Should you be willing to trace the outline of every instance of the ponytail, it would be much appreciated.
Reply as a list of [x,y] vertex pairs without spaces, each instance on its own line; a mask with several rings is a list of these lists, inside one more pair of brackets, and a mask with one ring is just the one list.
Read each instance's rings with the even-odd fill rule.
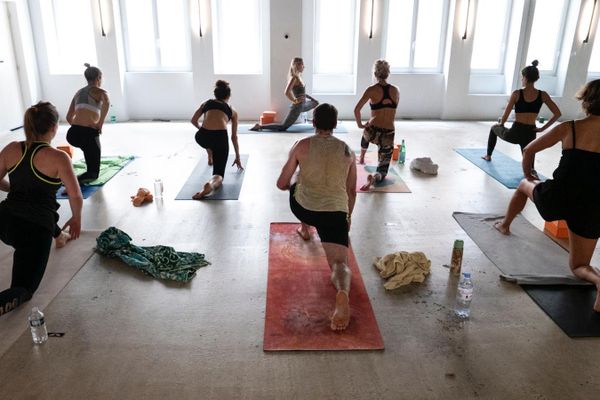
[[24,120],[23,124],[25,133],[26,141],[28,143],[38,140],[52,128],[58,124],[58,113],[54,105],[49,102],[39,102],[27,109],[24,115]]

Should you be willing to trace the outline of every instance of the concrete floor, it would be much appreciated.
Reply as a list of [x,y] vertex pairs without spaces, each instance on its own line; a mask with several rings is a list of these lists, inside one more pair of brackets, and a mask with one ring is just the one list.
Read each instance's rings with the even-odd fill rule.
[[[407,158],[429,156],[441,166],[438,177],[427,177],[400,166],[400,174],[413,192],[405,194],[359,194],[350,237],[385,343],[384,352],[301,352],[263,353],[262,347],[267,271],[269,222],[294,220],[287,203],[287,194],[276,189],[275,180],[291,146],[302,134],[240,134],[241,152],[251,154],[239,201],[199,202],[173,200],[197,161],[207,156],[193,141],[194,128],[187,123],[128,123],[106,126],[102,139],[103,155],[132,154],[139,157],[84,204],[84,229],[103,229],[113,224],[131,235],[137,245],[168,244],[180,250],[204,252],[213,265],[202,269],[189,285],[166,283],[149,278],[116,261],[94,255],[59,294],[45,310],[50,330],[67,332],[63,338],[52,338],[43,346],[33,346],[28,330],[0,357],[0,398],[5,399],[165,399],[334,399],[343,398],[366,399],[593,399],[600,393],[599,373],[600,341],[593,339],[569,339],[519,287],[499,281],[497,269],[480,251],[452,218],[452,211],[503,213],[512,193],[452,150],[456,147],[485,147],[490,122],[398,121],[397,140],[407,139]],[[424,251],[432,261],[432,272],[425,283],[386,293],[372,262],[373,257],[401,250]],[[471,319],[463,324],[455,319],[452,310],[457,283],[442,265],[448,263],[454,239],[465,239],[464,269],[474,274],[475,291]],[[128,198],[140,186],[150,187],[157,176],[165,181],[165,201],[133,209]],[[537,170],[549,177],[561,153],[556,146],[538,157]],[[338,136],[358,150],[361,133],[353,123],[345,122],[351,133]],[[499,141],[497,149],[518,160],[519,147]],[[539,228],[543,222],[530,203],[523,214]],[[0,136],[0,145],[20,137],[20,132]],[[0,325],[26,323],[1,317]],[[66,128],[62,126],[55,144],[63,143]],[[47,274],[41,285],[53,286],[53,276]],[[68,203],[62,202],[61,217],[68,215]]]

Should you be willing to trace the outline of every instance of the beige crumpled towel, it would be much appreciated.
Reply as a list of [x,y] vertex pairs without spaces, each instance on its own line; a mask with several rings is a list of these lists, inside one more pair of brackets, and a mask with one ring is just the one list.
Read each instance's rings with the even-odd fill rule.
[[374,265],[379,271],[381,277],[387,279],[383,286],[387,290],[392,290],[402,286],[407,285],[413,282],[423,282],[425,278],[430,272],[431,262],[423,252],[410,252],[403,251],[390,254],[383,257],[376,257],[374,261]]

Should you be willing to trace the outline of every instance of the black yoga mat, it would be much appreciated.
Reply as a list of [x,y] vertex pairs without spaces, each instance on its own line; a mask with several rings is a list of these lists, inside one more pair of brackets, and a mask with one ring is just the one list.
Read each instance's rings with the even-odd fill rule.
[[[239,172],[236,166],[232,166],[235,156],[231,154],[228,159],[222,186],[201,201],[210,200],[237,200],[239,197],[245,173],[245,170]],[[192,196],[196,193],[202,190],[203,186],[212,176],[212,166],[207,165],[207,161],[203,158],[196,166],[177,196],[175,200],[192,200]],[[241,154],[240,156],[243,167],[247,169],[247,164],[249,156],[246,154]]]

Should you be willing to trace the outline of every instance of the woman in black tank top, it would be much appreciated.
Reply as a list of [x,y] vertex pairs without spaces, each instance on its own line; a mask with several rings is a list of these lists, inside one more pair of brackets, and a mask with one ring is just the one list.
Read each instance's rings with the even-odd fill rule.
[[[593,308],[596,312],[600,312],[600,272],[589,266],[600,234],[600,137],[597,133],[600,129],[600,79],[588,83],[577,95],[587,116],[581,120],[562,123],[546,134],[530,143],[523,151],[523,171],[526,178],[521,181],[510,202],[504,219],[494,226],[505,235],[510,234],[510,226],[515,217],[524,209],[528,198],[533,201],[541,215],[546,221],[565,220],[569,231],[569,265],[573,274],[579,278],[593,283],[597,289],[597,295]],[[562,155],[559,165],[553,174],[553,178],[542,182],[534,179],[528,166],[536,153],[554,145],[562,141]]]
[[[11,142],[0,153],[0,182],[8,173],[10,182],[4,181],[3,188],[9,191],[7,199],[0,203],[0,240],[14,248],[13,263],[13,274],[10,288],[0,292],[0,315],[9,311],[31,298],[41,282],[48,259],[53,237],[59,238],[57,245],[66,243],[67,239],[77,239],[80,235],[82,199],[81,192],[72,168],[69,156],[64,152],[51,147],[50,142],[55,135],[58,127],[58,114],[53,104],[40,102],[26,111],[24,121],[26,142]],[[69,194],[72,216],[63,227],[68,233],[61,232],[56,224],[58,220],[56,194],[61,182],[65,185]]]

